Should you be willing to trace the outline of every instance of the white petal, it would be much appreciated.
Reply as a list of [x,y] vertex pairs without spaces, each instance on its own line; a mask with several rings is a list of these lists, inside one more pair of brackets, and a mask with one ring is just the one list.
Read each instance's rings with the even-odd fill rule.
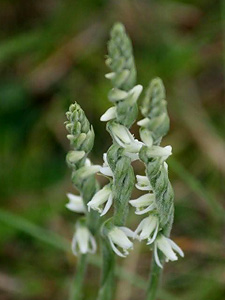
[[100,169],[100,173],[101,173],[106,176],[113,177],[113,173],[110,167],[101,167]]
[[85,165],[86,166],[88,167],[91,166],[91,162],[89,158],[86,158]]
[[108,234],[112,240],[114,244],[116,244],[120,247],[124,249],[129,249],[133,247],[133,243],[129,240],[125,233],[118,227],[115,226]]
[[139,224],[134,233],[134,238],[138,238],[140,241],[139,235],[138,237],[138,233],[142,230],[145,223],[146,222],[144,218]]
[[88,207],[90,207],[95,210],[99,210],[99,206],[103,204],[107,201],[109,196],[111,192],[111,190],[108,185],[107,185],[97,192],[93,197],[87,204]]
[[115,76],[115,72],[113,72],[105,74],[105,77],[108,79],[113,79]]
[[89,232],[87,228],[85,227],[79,227],[77,230],[76,234],[77,240],[78,246],[79,244],[79,249],[82,254],[84,254],[88,252],[89,235]]
[[146,127],[148,126],[150,121],[149,118],[145,118],[137,122],[138,127],[139,126]]
[[134,232],[130,229],[127,227],[122,226],[118,227],[126,234],[126,236],[133,238],[134,238]]
[[159,259],[157,250],[157,246],[155,243],[154,248],[154,256],[156,264],[161,268],[163,268],[163,267]]
[[137,85],[133,87],[129,92],[130,95],[131,93],[133,97],[132,98],[133,102],[136,102],[140,95],[143,89],[142,85]]
[[159,223],[157,223],[157,225],[155,229],[155,231],[152,237],[153,238],[148,239],[147,245],[148,245],[154,242],[156,238],[158,233]]
[[157,238],[157,246],[169,260],[174,261],[178,259],[177,256],[173,250],[171,245],[168,241],[167,238],[162,235],[161,234],[159,238]]
[[147,150],[149,151],[147,152],[149,156],[154,157],[162,157],[165,161],[172,153],[172,148],[170,145],[165,147],[155,146],[153,146]]
[[83,167],[83,173],[81,174],[81,178],[83,179],[90,176],[95,174],[100,171],[101,166],[99,165],[93,165],[91,166],[90,166],[86,167],[88,166]]
[[154,203],[150,205],[145,209],[141,210],[137,210],[136,209],[135,214],[140,215],[144,214],[155,209],[156,207]]
[[101,214],[99,215],[101,216],[105,215],[109,210],[112,205],[113,201],[112,192],[109,196],[105,206]]
[[171,239],[167,238],[168,241],[171,245],[174,250],[182,257],[184,257],[184,253],[180,247],[173,241]]
[[129,202],[132,206],[137,207],[144,207],[149,205],[155,202],[155,195],[153,194],[148,193],[146,194],[145,194],[134,200],[130,200]]
[[101,116],[100,120],[106,122],[104,121],[108,121],[112,119],[116,118],[116,107],[114,106],[115,107],[111,107]]
[[116,247],[110,238],[109,239],[110,243],[113,250],[117,255],[124,258],[125,257],[127,257],[119,251],[117,247],[116,249]]
[[82,197],[68,193],[67,196],[70,202],[65,205],[69,210],[74,211],[80,213],[84,213],[86,210],[85,205],[84,205]]

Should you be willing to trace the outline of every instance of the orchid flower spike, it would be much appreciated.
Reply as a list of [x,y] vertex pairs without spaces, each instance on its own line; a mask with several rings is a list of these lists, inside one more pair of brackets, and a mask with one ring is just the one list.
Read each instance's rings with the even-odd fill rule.
[[137,175],[136,176],[137,182],[135,186],[136,186],[137,189],[145,191],[145,190],[150,191],[148,190],[152,190],[152,187],[149,180],[147,176]]
[[[112,191],[111,188],[111,184],[109,184],[105,186],[95,194],[91,200],[87,204],[89,212],[91,208],[92,209],[97,211],[101,214],[99,215],[102,216],[106,214],[112,205],[113,201]],[[103,205],[105,204],[105,206]],[[104,206],[104,209],[103,207]]]
[[69,210],[79,213],[85,213],[86,211],[86,210],[82,197],[80,196],[75,195],[71,193],[68,193],[67,196],[69,200],[69,201],[70,202],[65,205]]
[[154,242],[158,233],[159,227],[159,222],[158,217],[157,217],[153,215],[149,215],[149,216],[143,219],[140,223],[135,231],[134,235],[135,239],[136,237],[140,240],[144,240],[147,239],[147,243],[148,245]]
[[86,226],[84,222],[77,221],[76,227],[74,235],[72,241],[72,250],[73,254],[77,256],[78,254],[79,253],[84,254],[88,253],[92,253],[92,254],[96,252],[96,248],[97,248],[95,239]]
[[155,195],[151,193],[146,193],[148,194],[143,195],[138,198],[134,200],[130,200],[129,202],[132,206],[136,208],[135,214],[139,215],[144,214],[150,211],[152,211],[156,208],[155,201]]
[[143,145],[143,143],[134,138],[134,137],[126,127],[122,125],[117,123],[113,123],[111,127],[111,132],[113,136],[113,137],[119,146],[123,148],[128,152],[133,153],[138,153],[140,149]]
[[101,173],[106,176],[113,177],[113,173],[108,163],[107,157],[107,153],[104,153],[103,156],[103,161],[104,161],[103,165],[100,169],[100,173]]
[[166,237],[162,234],[160,234],[155,241],[154,246],[154,256],[156,264],[161,268],[163,268],[163,267],[158,256],[158,249],[164,254],[166,258],[166,262],[170,261],[174,261],[178,260],[178,258],[175,252],[176,252],[182,257],[184,257],[184,254],[181,248],[174,242],[170,239]]
[[[133,249],[133,244],[128,237],[129,237],[133,238],[134,234],[129,228],[125,227],[120,227],[114,226],[108,233],[108,238],[111,246],[113,250],[117,255],[121,257],[125,257],[129,254],[129,250]],[[118,248],[118,247],[122,249],[120,250]]]

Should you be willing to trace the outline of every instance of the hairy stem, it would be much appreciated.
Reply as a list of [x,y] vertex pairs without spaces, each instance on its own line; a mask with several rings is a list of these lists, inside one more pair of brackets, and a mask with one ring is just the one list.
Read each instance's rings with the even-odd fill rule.
[[146,300],[155,300],[157,296],[158,290],[160,284],[162,272],[162,268],[159,267],[155,262],[154,256],[152,259],[151,267],[151,271],[150,275],[149,284],[147,290]]

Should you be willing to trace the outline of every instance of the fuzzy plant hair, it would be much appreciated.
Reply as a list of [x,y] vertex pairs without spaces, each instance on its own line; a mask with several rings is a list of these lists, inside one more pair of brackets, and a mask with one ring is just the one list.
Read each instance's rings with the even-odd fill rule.
[[[149,249],[153,250],[151,273],[146,294],[146,300],[154,300],[156,297],[164,262],[178,260],[177,253],[183,256],[182,250],[169,238],[173,223],[174,207],[174,193],[168,177],[168,167],[166,160],[172,153],[171,146],[160,147],[162,138],[166,135],[169,129],[169,121],[165,91],[162,81],[158,78],[153,79],[146,91],[141,107],[143,118],[137,123],[140,127],[140,141],[130,132],[130,128],[135,122],[138,115],[138,107],[137,102],[142,91],[142,86],[136,83],[136,70],[131,42],[122,24],[116,22],[111,31],[106,62],[110,70],[105,76],[110,82],[112,87],[108,94],[108,98],[112,105],[101,117],[101,121],[106,122],[106,128],[112,139],[112,143],[107,152],[103,154],[103,166],[93,165],[87,157],[93,146],[94,140],[94,132],[83,111],[77,103],[71,105],[67,114],[66,127],[69,133],[67,137],[70,141],[72,149],[67,155],[67,163],[72,169],[72,181],[80,196],[68,194],[69,202],[66,208],[85,215],[78,219],[72,243],[72,249],[78,260],[74,293],[71,300],[80,299],[88,252],[93,254],[96,250],[96,236],[100,238],[102,258],[102,275],[97,300],[112,300],[114,296],[115,284],[115,270],[116,262],[115,255],[125,258],[133,248],[133,240],[146,240]],[[126,223],[130,205],[135,208],[135,212],[139,217],[145,215],[135,231],[126,227]],[[136,175],[136,182],[132,162],[138,160],[144,164],[145,175]],[[96,179],[96,174],[106,177],[109,182],[100,189]],[[136,199],[130,199],[135,186],[146,193]],[[108,214],[110,209],[113,214]]]

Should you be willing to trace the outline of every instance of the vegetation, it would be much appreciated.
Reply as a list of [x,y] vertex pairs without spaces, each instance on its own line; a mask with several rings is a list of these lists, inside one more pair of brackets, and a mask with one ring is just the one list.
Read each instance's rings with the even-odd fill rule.
[[[5,0],[1,2],[0,59],[0,172],[1,176],[0,243],[1,268],[0,275],[0,298],[6,300],[27,300],[68,299],[73,292],[73,280],[77,262],[70,249],[70,243],[76,221],[73,213],[65,209],[67,192],[75,193],[75,189],[71,188],[70,171],[65,165],[65,157],[70,148],[63,123],[66,121],[65,113],[71,103],[79,102],[95,130],[95,143],[90,159],[96,164],[101,164],[101,155],[111,144],[110,136],[104,130],[105,124],[99,121],[100,116],[110,107],[106,97],[111,85],[103,76],[108,71],[104,63],[109,30],[115,21],[121,21],[125,26],[133,42],[137,69],[138,81],[147,87],[150,79],[157,76],[162,77],[167,90],[168,109],[171,120],[170,133],[163,139],[162,146],[173,145],[173,157],[167,159],[171,170],[169,176],[175,190],[175,220],[171,237],[185,251],[185,258],[166,265],[164,269],[163,288],[159,294],[159,299],[174,300],[221,300],[225,298],[224,269],[225,264],[224,247],[224,208],[223,197],[225,190],[223,182],[225,173],[224,116],[224,82],[225,70],[223,58],[225,39],[224,35],[225,6],[223,2],[206,0],[178,1],[75,1],[69,0],[47,1],[13,1]],[[116,290],[116,300],[144,299],[150,263],[148,245],[137,244],[126,260],[120,259],[116,272],[120,280]],[[90,259],[84,299],[96,300],[100,277],[100,258],[99,252]],[[132,213],[127,222],[129,228],[135,229],[139,221]],[[143,165],[135,164],[137,174],[143,174]],[[138,137],[138,126],[133,126],[132,131]]]

